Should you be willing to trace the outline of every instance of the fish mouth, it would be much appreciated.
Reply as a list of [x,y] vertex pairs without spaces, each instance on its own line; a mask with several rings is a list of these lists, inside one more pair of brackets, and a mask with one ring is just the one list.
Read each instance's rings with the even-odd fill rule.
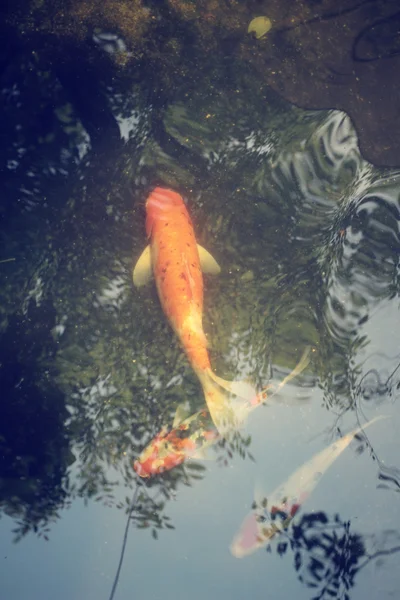
[[140,462],[141,461],[136,460],[133,464],[133,467],[136,473],[142,478],[148,478],[150,477],[150,473],[145,470]]

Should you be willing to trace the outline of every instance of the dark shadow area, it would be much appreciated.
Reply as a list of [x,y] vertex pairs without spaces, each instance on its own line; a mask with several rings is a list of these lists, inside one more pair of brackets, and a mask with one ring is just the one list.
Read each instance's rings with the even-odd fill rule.
[[0,341],[0,387],[1,391],[0,420],[0,504],[5,513],[15,518],[17,523],[16,540],[32,529],[41,535],[48,530],[48,522],[55,520],[59,510],[68,504],[65,482],[67,468],[75,461],[70,449],[69,436],[63,425],[67,415],[64,396],[51,382],[47,374],[40,368],[39,355],[54,356],[54,342],[49,333],[56,319],[53,307],[49,304],[36,308],[30,303],[25,314],[12,317]]

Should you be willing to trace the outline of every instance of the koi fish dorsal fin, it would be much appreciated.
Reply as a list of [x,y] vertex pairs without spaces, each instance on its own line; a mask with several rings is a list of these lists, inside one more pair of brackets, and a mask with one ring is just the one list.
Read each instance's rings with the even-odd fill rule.
[[216,275],[220,273],[221,270],[219,265],[209,252],[203,247],[198,244],[197,243],[197,247],[199,255],[201,267],[203,273]]
[[177,407],[174,418],[173,425],[172,424],[173,429],[177,428],[184,421],[190,416],[190,411],[186,402],[182,403],[180,403]]
[[147,284],[151,280],[152,276],[152,270],[151,257],[150,246],[148,245],[144,250],[138,260],[134,268],[133,273],[133,282],[136,287],[140,287]]

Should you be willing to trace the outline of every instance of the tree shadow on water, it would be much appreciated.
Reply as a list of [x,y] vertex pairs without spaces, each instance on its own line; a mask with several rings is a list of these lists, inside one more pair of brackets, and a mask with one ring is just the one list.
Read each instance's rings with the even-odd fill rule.
[[[62,510],[69,507],[77,497],[102,503],[104,506],[125,510],[129,522],[139,529],[149,529],[154,539],[158,538],[158,530],[174,528],[164,510],[166,502],[174,495],[179,484],[191,485],[193,480],[203,478],[204,467],[193,462],[185,470],[177,469],[143,485],[134,474],[129,453],[113,446],[115,427],[110,422],[115,407],[110,402],[114,394],[109,394],[105,405],[102,389],[97,390],[97,395],[90,398],[97,408],[93,411],[83,391],[79,410],[69,402],[54,381],[53,373],[49,368],[58,349],[52,333],[56,324],[56,314],[51,301],[35,303],[32,299],[24,309],[9,318],[8,325],[0,340],[0,386],[2,397],[0,405],[0,511],[14,519],[14,541],[19,541],[31,531],[48,541],[51,524],[61,517]],[[121,422],[118,427],[118,437],[122,448],[132,450],[135,430],[140,435],[140,415],[135,418],[135,406],[129,395],[132,413],[126,420],[124,431]],[[130,495],[123,500],[116,493],[123,486]],[[99,432],[93,433],[94,422],[99,426]]]
[[[386,530],[377,535],[362,535],[352,530],[351,520],[343,521],[337,514],[330,518],[324,511],[303,514],[300,521],[284,533],[285,538],[277,544],[276,551],[282,558],[289,550],[293,552],[295,570],[300,581],[309,588],[313,590],[311,600],[325,600],[329,598],[339,598],[345,600],[350,600],[350,594],[356,583],[357,574],[370,563],[379,559],[382,563],[385,556],[389,556],[400,551],[400,536],[397,530]],[[271,543],[267,548],[267,552],[272,552]]]
[[[57,518],[57,511],[66,505],[67,499],[64,482],[67,468],[74,460],[63,426],[67,413],[62,393],[47,381],[45,372],[38,376],[38,354],[51,352],[52,341],[46,332],[55,315],[53,308],[48,304],[38,308],[31,305],[25,314],[11,317],[7,329],[1,339],[0,354],[0,388],[2,392],[2,401],[0,405],[0,507],[18,523],[14,531],[17,540],[30,530],[46,536],[48,521]],[[40,351],[36,345],[40,340]]]

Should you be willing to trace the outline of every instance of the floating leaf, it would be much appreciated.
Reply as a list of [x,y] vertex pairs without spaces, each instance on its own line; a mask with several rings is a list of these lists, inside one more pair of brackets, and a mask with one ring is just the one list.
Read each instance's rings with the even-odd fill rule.
[[270,30],[272,26],[272,21],[267,17],[261,16],[253,19],[250,23],[248,27],[248,33],[254,32],[256,38],[258,39],[262,37]]

